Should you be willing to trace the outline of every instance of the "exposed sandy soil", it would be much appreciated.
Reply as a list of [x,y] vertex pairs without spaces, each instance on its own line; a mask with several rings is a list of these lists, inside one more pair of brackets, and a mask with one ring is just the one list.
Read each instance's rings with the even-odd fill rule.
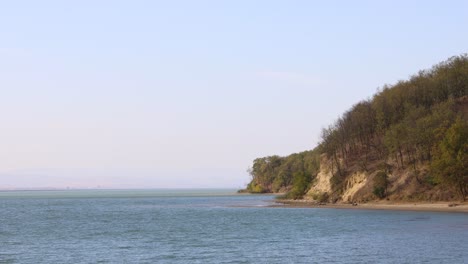
[[273,205],[273,207],[288,207],[311,208],[329,208],[342,209],[387,210],[421,211],[451,212],[468,213],[468,203],[466,202],[462,203],[450,202],[422,203],[406,203],[376,202],[372,202],[360,204],[346,204],[342,203],[332,204],[320,204],[306,200],[279,200],[277,205]]

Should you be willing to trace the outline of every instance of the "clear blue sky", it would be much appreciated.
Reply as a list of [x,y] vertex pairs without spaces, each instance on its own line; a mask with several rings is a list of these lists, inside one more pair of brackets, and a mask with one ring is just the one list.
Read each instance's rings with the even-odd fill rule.
[[468,1],[170,1],[45,1],[3,1],[0,8],[0,188],[37,187],[104,187],[108,188],[209,187],[243,187],[249,179],[246,169],[256,157],[275,154],[284,155],[313,148],[319,140],[319,131],[355,103],[372,95],[378,87],[395,82],[450,57],[468,52]]

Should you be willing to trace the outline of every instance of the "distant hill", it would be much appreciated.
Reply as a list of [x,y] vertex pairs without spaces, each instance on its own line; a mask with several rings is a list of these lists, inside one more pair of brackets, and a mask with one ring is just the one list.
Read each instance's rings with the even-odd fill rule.
[[408,80],[385,86],[370,99],[358,102],[322,132],[321,143],[312,150],[294,154],[284,157],[272,156],[255,159],[250,170],[252,178],[245,191],[256,193],[272,192],[277,193],[286,193],[284,197],[290,199],[307,199],[334,202],[359,202],[382,199],[397,200],[422,200],[426,201],[466,199],[468,190],[468,56],[466,54],[453,57],[413,76]]

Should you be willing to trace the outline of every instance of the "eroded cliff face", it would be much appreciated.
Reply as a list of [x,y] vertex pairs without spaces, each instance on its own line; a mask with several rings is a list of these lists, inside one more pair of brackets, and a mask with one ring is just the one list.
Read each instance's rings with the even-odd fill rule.
[[326,202],[330,200],[332,195],[337,202],[351,202],[360,201],[362,197],[369,196],[370,182],[368,172],[356,171],[346,178],[344,185],[341,190],[335,190],[332,185],[331,181],[334,173],[336,173],[336,166],[334,166],[324,153],[321,157],[320,170],[311,187],[305,196],[305,199]]
[[[377,168],[379,163],[376,160],[375,164],[369,164],[370,169],[368,171],[359,169],[355,166],[347,171],[346,175],[342,177],[342,183],[338,186],[333,186],[333,176],[337,171],[336,167],[324,153],[320,159],[320,170],[313,182],[311,187],[303,198],[319,202],[359,203],[378,200],[382,199],[376,196],[374,192],[377,176],[382,170]],[[417,168],[410,166],[403,168],[398,168],[397,164],[386,164],[388,169],[386,173],[388,177],[388,184],[385,190],[385,196],[383,199],[395,200],[424,200],[426,201],[451,200],[455,199],[453,192],[442,187],[437,187],[429,186],[425,180],[425,176],[429,174],[428,164],[419,164]]]
[[365,172],[359,171],[354,173],[346,180],[343,194],[341,196],[341,200],[344,202],[356,202],[368,193],[369,185],[369,175]]
[[328,159],[325,154],[322,154],[320,160],[320,170],[315,179],[311,187],[305,195],[305,199],[312,200],[325,200],[327,196],[332,192],[331,179],[333,176],[333,168],[332,164]]

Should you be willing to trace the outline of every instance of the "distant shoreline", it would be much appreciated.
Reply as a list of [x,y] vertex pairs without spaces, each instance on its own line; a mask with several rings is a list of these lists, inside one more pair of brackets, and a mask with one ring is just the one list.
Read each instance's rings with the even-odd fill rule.
[[372,210],[382,210],[405,211],[418,211],[437,212],[468,213],[468,202],[436,202],[432,203],[416,202],[383,203],[377,202],[373,202],[358,204],[351,204],[339,203],[335,204],[325,203],[318,203],[307,200],[277,200],[278,205],[273,205],[270,207],[299,208],[322,208],[345,209]]
[[176,190],[226,190],[233,191],[233,193],[236,193],[237,188],[211,188],[209,187],[205,188],[199,187],[201,188],[108,188],[104,187],[96,188],[57,188],[51,187],[49,188],[46,187],[42,188],[0,188],[0,192],[12,192],[35,191],[138,191],[165,190],[170,190],[168,191]]

